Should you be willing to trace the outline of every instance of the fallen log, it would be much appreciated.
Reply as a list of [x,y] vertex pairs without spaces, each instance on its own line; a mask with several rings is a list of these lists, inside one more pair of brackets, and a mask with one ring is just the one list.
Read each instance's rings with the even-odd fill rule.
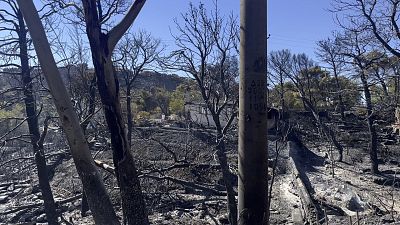
[[12,181],[1,183],[0,182],[0,187],[7,187],[14,184],[15,185],[24,184],[28,184],[32,181],[29,179],[25,179],[27,180],[18,180]]
[[108,172],[109,172],[114,175],[115,175],[115,167],[109,165],[99,160],[94,160],[96,166],[97,166],[107,171]]
[[289,162],[288,162],[290,167],[293,180],[296,186],[301,200],[302,208],[302,215],[304,221],[311,225],[319,225],[320,220],[319,218],[318,211],[309,192],[306,187],[302,179],[302,175],[300,171],[299,171],[295,162],[299,160],[298,157],[299,157],[296,151],[297,146],[293,142],[289,141],[288,143],[289,153]]
[[[2,212],[0,212],[0,215],[5,215],[17,212],[22,210],[34,208],[40,207],[44,204],[42,202],[40,203],[36,203],[19,206],[13,208],[9,210]],[[81,198],[82,196],[82,194],[78,194],[78,195],[73,196],[62,200],[56,201],[56,205],[60,205],[76,200]]]
[[[175,178],[174,177],[164,176],[161,177],[148,174],[142,174],[138,176],[140,177],[138,178],[148,178],[158,180],[168,180],[177,184],[187,187],[207,192],[220,196],[224,196],[227,194],[225,193],[206,186],[187,181]],[[115,168],[99,160],[94,160],[96,165],[115,175]],[[184,167],[185,167],[189,165],[184,165]]]
[[2,212],[0,212],[0,215],[5,215],[17,212],[23,210],[28,209],[35,208],[39,207],[43,205],[43,203],[32,203],[34,204],[29,204],[15,207],[9,210]]
[[220,196],[226,196],[226,193],[221,191],[216,190],[212,188],[202,185],[187,181],[171,177],[167,176],[157,177],[159,176],[147,175],[141,175],[138,177],[143,178],[143,177],[158,180],[168,180],[177,184],[187,187],[200,190],[203,191],[208,192],[215,195]]

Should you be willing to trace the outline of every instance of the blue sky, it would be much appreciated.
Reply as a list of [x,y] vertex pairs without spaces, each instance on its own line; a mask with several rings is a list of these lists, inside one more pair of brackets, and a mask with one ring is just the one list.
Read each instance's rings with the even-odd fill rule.
[[[174,42],[170,34],[170,28],[172,32],[175,28],[174,18],[181,19],[181,13],[186,13],[189,7],[189,2],[192,2],[196,7],[201,1],[207,8],[214,9],[213,0],[193,0],[189,1],[183,0],[147,0],[142,10],[136,20],[133,26],[133,30],[144,29],[150,32],[153,36],[162,40],[166,44],[173,45]],[[218,0],[218,7],[222,14],[228,15],[232,12],[239,17],[240,0]]]
[[[268,31],[271,36],[268,42],[268,50],[276,50],[288,48],[295,53],[305,53],[314,58],[315,45],[316,41],[329,37],[332,31],[336,29],[332,14],[328,10],[332,0],[268,0]],[[180,13],[187,12],[189,1],[179,0],[148,0],[134,24],[134,29],[145,29],[161,40],[166,44],[173,45],[173,41],[170,34],[170,28],[173,30],[175,26],[173,22],[173,18],[180,17]],[[218,0],[219,7],[222,13],[227,15],[231,12],[239,16],[240,0]],[[213,0],[193,0],[192,3],[197,4],[202,1],[206,7],[213,7]]]
[[318,40],[324,39],[330,36],[333,30],[337,29],[337,25],[335,24],[333,14],[329,10],[332,0],[268,0],[268,31],[271,36],[268,42],[268,50],[274,50],[286,48],[291,49],[292,52],[299,53],[303,52],[314,58],[315,44]]
[[[295,53],[305,53],[315,59],[315,52],[316,41],[329,37],[331,33],[337,26],[333,19],[333,15],[328,10],[333,0],[268,0],[268,33],[272,35],[268,41],[268,51],[288,48]],[[171,45],[167,50],[172,50],[174,43],[170,33],[170,29],[174,32],[175,26],[173,19],[180,18],[180,14],[186,12],[190,1],[196,5],[202,2],[209,8],[213,8],[213,0],[147,0],[147,1],[133,26],[134,31],[140,29],[144,29],[149,32],[155,37],[161,39],[164,44]],[[218,0],[219,9],[223,15],[227,15],[232,12],[239,17],[240,0]],[[39,0],[33,0],[38,4]],[[5,7],[0,4],[0,8]]]

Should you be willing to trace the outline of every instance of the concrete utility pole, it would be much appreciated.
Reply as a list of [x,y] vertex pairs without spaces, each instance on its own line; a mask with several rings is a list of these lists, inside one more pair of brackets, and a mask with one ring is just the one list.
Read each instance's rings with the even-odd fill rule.
[[267,161],[268,156],[267,149],[267,120],[266,97],[266,60],[267,20],[267,0],[241,0],[240,27],[240,81],[239,104],[239,187],[238,192],[239,196],[238,211],[239,215],[238,222],[239,225],[256,225],[267,224],[267,198],[268,200]]

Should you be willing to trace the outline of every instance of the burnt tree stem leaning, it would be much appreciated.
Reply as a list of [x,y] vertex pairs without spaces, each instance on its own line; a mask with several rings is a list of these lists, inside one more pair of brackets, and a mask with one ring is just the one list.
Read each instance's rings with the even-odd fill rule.
[[35,161],[37,168],[37,172],[39,180],[39,186],[41,191],[47,219],[49,225],[58,225],[58,214],[56,211],[56,207],[53,195],[49,181],[49,178],[46,163],[43,142],[39,129],[38,116],[36,108],[36,103],[33,92],[33,87],[29,64],[27,40],[27,32],[23,16],[19,9],[17,12],[18,23],[19,27],[17,29],[20,51],[19,56],[21,64],[21,74],[23,86],[25,110],[26,112],[28,127],[31,138],[31,144],[33,149]]
[[[89,118],[93,116],[95,114],[96,108],[96,87],[95,89],[96,83],[96,76],[93,76],[93,77],[90,82],[89,87],[89,99],[88,104],[89,102],[88,116],[81,124],[82,129],[85,135],[86,135],[86,131],[88,126],[90,122],[90,120]],[[81,215],[84,217],[89,209],[89,204],[88,206],[87,198],[84,192],[85,191],[83,191],[81,203]]]
[[102,32],[99,16],[98,7],[101,3],[95,0],[83,0],[86,28],[92,54],[92,58],[97,78],[97,83],[105,117],[111,137],[111,141],[113,152],[113,160],[116,171],[117,179],[120,189],[124,219],[124,223],[130,224],[145,225],[149,224],[147,213],[138,175],[134,160],[131,152],[127,135],[125,131],[120,102],[119,89],[119,85],[114,68],[112,58],[112,53],[116,44],[135,19],[145,2],[144,0],[136,0],[121,21],[106,34]]
[[131,103],[132,99],[131,92],[131,85],[128,85],[126,88],[126,102],[127,120],[127,132],[128,144],[129,148],[131,146],[132,138],[133,123],[133,119]]
[[[236,199],[235,197],[236,195],[234,189],[234,177],[237,175],[232,174],[229,169],[228,159],[227,159],[225,142],[224,139],[224,135],[222,132],[221,125],[217,126],[217,135],[216,139],[217,143],[216,147],[218,160],[221,167],[222,175],[222,176],[227,193],[227,201],[229,212],[229,218],[230,224],[237,224],[237,216],[238,218],[237,209]],[[218,125],[219,123],[219,118],[218,120]]]
[[[202,3],[197,7],[190,3],[187,14],[182,14],[183,24],[176,23],[178,32],[174,37],[179,49],[171,55],[176,59],[174,64],[170,66],[188,73],[194,78],[205,108],[204,117],[204,121],[210,125],[214,122],[216,139],[215,148],[218,160],[221,167],[222,177],[227,193],[227,198],[228,218],[231,225],[237,225],[237,209],[234,190],[235,185],[232,181],[232,175],[229,170],[229,165],[225,143],[226,139],[225,134],[231,128],[232,122],[236,115],[237,99],[237,85],[236,81],[238,74],[237,68],[236,53],[234,47],[237,43],[237,27],[236,20],[232,17],[226,20],[220,15],[217,9],[217,2],[215,2],[215,11],[210,11],[210,17],[207,10]],[[226,123],[222,123],[224,116],[232,118]]]
[[360,77],[362,82],[363,90],[364,91],[367,110],[367,123],[370,135],[370,147],[369,151],[371,163],[371,172],[373,173],[377,173],[379,172],[378,165],[378,161],[377,150],[378,146],[376,129],[375,128],[374,123],[374,119],[372,101],[371,94],[369,88],[368,82],[364,73],[364,71],[360,71]]
[[333,61],[332,63],[334,76],[335,80],[335,82],[336,88],[339,93],[338,94],[339,105],[340,109],[340,113],[342,121],[346,120],[345,119],[345,113],[344,115],[345,107],[343,101],[343,97],[341,91],[341,86],[339,80],[337,69],[337,66],[335,62]]
[[91,210],[96,224],[105,225],[117,225],[119,222],[111,203],[103,182],[96,168],[85,137],[67,91],[61,77],[54,58],[42,24],[36,9],[32,1],[22,0],[17,0],[19,6],[23,14],[24,18],[30,18],[25,20],[29,29],[42,70],[47,82],[57,110],[64,131],[65,131],[75,165],[82,182],[88,201]]

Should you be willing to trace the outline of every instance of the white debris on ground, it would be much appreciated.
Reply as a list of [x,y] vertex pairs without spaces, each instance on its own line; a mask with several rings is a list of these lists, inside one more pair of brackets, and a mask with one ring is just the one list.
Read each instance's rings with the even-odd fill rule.
[[[317,201],[321,201],[333,206],[340,208],[344,212],[345,216],[356,216],[357,210],[360,217],[366,218],[371,217],[370,222],[365,222],[365,224],[374,224],[372,217],[378,220],[380,216],[399,217],[400,213],[400,184],[387,179],[391,177],[399,179],[400,175],[400,168],[389,165],[380,165],[380,170],[386,172],[390,171],[389,176],[377,175],[366,172],[369,167],[369,162],[368,157],[364,155],[360,155],[361,160],[359,162],[345,163],[335,163],[334,168],[334,176],[332,176],[332,164],[318,165],[312,165],[313,170],[306,173],[314,190],[314,197]],[[310,149],[316,154],[322,157],[326,154],[327,150],[320,147],[317,149]],[[400,224],[400,223],[383,223],[380,220],[379,224]],[[345,155],[345,161],[349,156]],[[334,219],[334,216],[327,216]]]

